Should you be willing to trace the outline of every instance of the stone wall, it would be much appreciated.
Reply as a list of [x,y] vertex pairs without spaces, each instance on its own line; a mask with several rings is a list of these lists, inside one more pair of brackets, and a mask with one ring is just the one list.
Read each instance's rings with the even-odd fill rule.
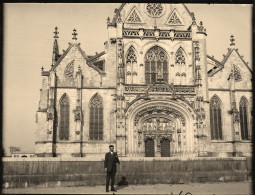
[[[126,176],[127,181],[131,184],[147,184],[168,183],[170,184],[196,182],[209,182],[246,181],[251,179],[251,158],[237,157],[239,158],[174,158],[170,157],[170,158],[120,158],[121,165],[118,168],[118,172],[116,182],[120,181],[122,176]],[[3,186],[16,187],[33,186],[35,185],[43,187],[56,186],[71,186],[94,185],[105,185],[105,175],[103,158],[94,158],[94,162],[89,158],[57,158],[3,158]]]

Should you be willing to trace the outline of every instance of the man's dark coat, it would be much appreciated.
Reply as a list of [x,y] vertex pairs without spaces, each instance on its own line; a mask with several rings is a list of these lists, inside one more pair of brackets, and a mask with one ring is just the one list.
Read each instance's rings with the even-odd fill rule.
[[107,172],[116,172],[116,163],[120,164],[120,162],[118,158],[117,153],[113,152],[113,154],[110,153],[112,152],[108,152],[107,154],[106,152],[104,164],[104,168],[107,168]]

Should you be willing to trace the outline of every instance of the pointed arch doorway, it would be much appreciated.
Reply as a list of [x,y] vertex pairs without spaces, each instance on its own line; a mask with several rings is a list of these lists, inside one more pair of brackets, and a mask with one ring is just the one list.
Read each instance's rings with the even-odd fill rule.
[[192,155],[194,152],[194,134],[193,125],[195,122],[195,118],[190,114],[194,114],[181,104],[176,101],[168,100],[156,100],[148,101],[140,100],[135,103],[129,109],[126,113],[127,121],[127,142],[126,146],[127,156],[154,157],[162,157],[183,156],[183,154],[187,154]]

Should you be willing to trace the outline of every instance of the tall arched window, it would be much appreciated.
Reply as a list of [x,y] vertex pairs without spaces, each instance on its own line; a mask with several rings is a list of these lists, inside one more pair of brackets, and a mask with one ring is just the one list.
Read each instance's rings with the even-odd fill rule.
[[186,64],[186,62],[183,48],[181,46],[177,51],[175,57],[175,64],[184,65]]
[[137,66],[137,57],[135,51],[133,47],[130,47],[130,48],[127,53],[126,62],[126,83],[129,84],[133,84],[133,83],[137,84],[137,75],[138,71]]
[[146,84],[150,84],[155,82],[158,80],[162,80],[168,83],[168,58],[166,52],[161,48],[157,46],[155,46],[150,49],[147,52],[145,56],[145,82]]
[[94,95],[90,101],[90,115],[89,138],[92,140],[103,140],[103,104],[101,96],[98,93]]
[[210,119],[211,135],[211,139],[214,140],[222,140],[222,125],[221,108],[221,102],[219,98],[215,95],[211,98],[210,105]]
[[69,111],[70,113],[69,104],[69,100],[66,94],[64,94],[61,99],[60,102],[60,121],[59,138],[61,140],[68,140],[69,138]]
[[243,96],[240,101],[239,108],[240,114],[240,118],[241,134],[242,140],[249,140],[248,127],[247,109],[247,105],[248,103],[247,99]]

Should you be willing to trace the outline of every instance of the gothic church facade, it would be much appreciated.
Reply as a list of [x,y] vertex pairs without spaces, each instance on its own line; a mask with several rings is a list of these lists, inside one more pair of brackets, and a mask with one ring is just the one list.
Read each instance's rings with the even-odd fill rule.
[[35,149],[36,156],[65,156],[88,157],[103,156],[108,150],[109,144],[114,144],[119,156],[134,157],[174,157],[219,156],[223,157],[232,156],[250,156],[252,147],[251,139],[252,133],[251,111],[252,105],[252,71],[235,46],[233,35],[227,52],[222,62],[207,54],[206,43],[206,30],[201,22],[197,23],[195,16],[184,4],[136,3],[123,4],[116,10],[112,20],[107,19],[108,39],[105,43],[105,51],[89,57],[82,49],[77,39],[76,29],[73,33],[73,41],[63,53],[59,54],[57,27],[55,31],[52,64],[48,71],[42,70],[42,85],[38,111]]

